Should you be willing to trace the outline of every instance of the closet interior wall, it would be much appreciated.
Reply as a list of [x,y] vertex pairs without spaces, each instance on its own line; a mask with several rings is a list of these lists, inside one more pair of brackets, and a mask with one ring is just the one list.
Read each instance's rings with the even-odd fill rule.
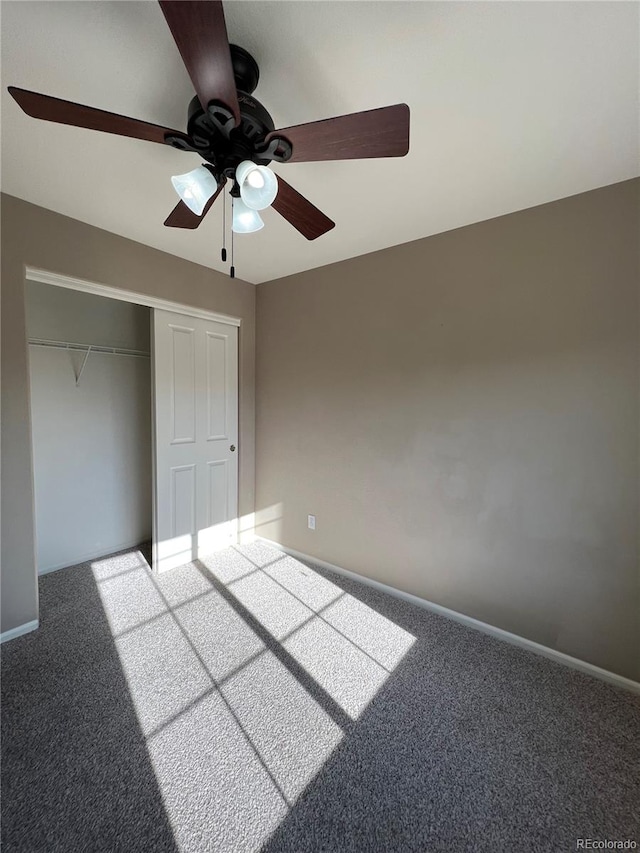
[[95,558],[150,540],[152,512],[151,430],[150,308],[36,282],[26,281],[27,326],[29,350],[34,469],[37,564],[41,573]]

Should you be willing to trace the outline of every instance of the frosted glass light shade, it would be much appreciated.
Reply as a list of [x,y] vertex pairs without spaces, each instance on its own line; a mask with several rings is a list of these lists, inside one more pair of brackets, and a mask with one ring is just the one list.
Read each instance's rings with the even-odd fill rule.
[[237,168],[235,176],[240,189],[241,197],[246,206],[254,210],[261,210],[270,206],[275,199],[278,191],[278,185],[276,176],[272,170],[267,167],[257,165],[251,161],[242,161]]
[[183,175],[172,176],[171,181],[175,190],[180,198],[195,215],[201,215],[208,201],[218,189],[217,181],[211,172],[202,165]]
[[259,214],[254,210],[246,206],[242,199],[238,198],[233,198],[233,213],[232,230],[236,233],[251,233],[259,230],[264,227],[264,223]]

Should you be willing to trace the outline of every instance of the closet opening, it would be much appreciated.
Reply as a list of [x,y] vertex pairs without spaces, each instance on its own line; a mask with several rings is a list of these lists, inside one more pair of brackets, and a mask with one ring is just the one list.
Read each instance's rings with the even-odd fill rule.
[[108,555],[123,549],[142,546],[148,559],[152,528],[152,485],[151,310],[145,306],[35,281],[26,280],[27,331],[28,335],[35,506],[37,570],[41,574]]

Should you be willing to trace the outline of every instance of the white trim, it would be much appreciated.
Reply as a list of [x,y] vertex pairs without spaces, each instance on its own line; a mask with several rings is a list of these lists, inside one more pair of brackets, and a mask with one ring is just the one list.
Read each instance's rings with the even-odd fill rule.
[[103,548],[98,551],[75,558],[73,563],[65,562],[38,570],[38,576],[44,575],[66,568],[71,568],[86,562],[103,558],[128,549],[139,548],[145,543],[138,539],[133,542],[126,542],[122,544],[111,546],[106,550]]
[[39,625],[39,620],[36,619],[32,621],[8,630],[0,634],[0,643],[6,642],[38,629]]
[[187,305],[111,286],[88,281],[27,266],[25,266],[25,275],[27,280],[34,281],[80,291],[153,308],[165,310],[239,327],[242,319],[213,312]]
[[640,683],[564,653],[432,602],[370,578],[353,572],[315,557],[303,553],[261,536],[256,536],[256,540],[270,545],[296,558],[316,564],[321,567],[359,582],[460,623],[537,654],[634,693],[640,694]]

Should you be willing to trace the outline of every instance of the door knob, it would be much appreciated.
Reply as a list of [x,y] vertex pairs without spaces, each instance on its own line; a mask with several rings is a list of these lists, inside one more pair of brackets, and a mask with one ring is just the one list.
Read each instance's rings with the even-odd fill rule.
[[236,449],[235,445],[231,445],[230,448],[231,452],[234,452]]

